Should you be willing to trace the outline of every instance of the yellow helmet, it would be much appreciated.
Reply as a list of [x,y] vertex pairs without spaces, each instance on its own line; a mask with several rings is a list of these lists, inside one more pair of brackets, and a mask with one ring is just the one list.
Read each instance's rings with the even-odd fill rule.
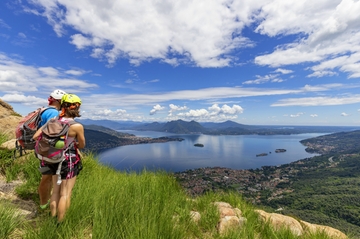
[[80,98],[77,95],[73,94],[66,94],[62,97],[61,102],[61,104],[66,103],[77,103],[81,104],[82,103]]

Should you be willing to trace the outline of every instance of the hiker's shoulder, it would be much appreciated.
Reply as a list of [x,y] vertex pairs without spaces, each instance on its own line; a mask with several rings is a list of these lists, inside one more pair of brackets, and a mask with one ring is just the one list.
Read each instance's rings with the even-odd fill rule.
[[59,113],[57,109],[53,107],[46,107],[48,108],[44,108],[41,113],[42,116],[57,116]]

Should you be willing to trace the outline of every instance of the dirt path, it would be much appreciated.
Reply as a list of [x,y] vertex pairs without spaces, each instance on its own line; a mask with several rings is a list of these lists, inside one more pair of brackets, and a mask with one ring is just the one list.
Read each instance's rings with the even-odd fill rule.
[[31,219],[35,218],[37,211],[38,207],[35,202],[34,202],[30,200],[23,200],[18,197],[15,192],[15,187],[16,187],[22,183],[23,182],[18,180],[7,183],[5,177],[2,175],[0,175],[0,200],[5,200],[9,202],[17,207],[20,213],[20,214],[25,215],[27,219]]

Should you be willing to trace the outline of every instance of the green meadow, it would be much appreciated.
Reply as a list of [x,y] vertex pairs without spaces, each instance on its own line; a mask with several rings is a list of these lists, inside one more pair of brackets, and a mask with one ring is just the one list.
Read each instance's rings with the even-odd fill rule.
[[[218,238],[277,239],[307,238],[322,239],[328,238],[323,232],[312,235],[295,236],[287,229],[275,230],[267,223],[261,221],[253,206],[242,199],[241,195],[232,192],[226,193],[211,193],[191,199],[180,186],[172,175],[163,171],[152,172],[144,169],[141,173],[117,171],[99,163],[96,157],[90,153],[85,154],[83,158],[83,169],[77,179],[71,199],[71,205],[62,223],[58,224],[56,219],[51,217],[48,209],[40,210],[37,189],[41,176],[37,169],[39,161],[30,153],[23,157],[14,159],[12,151],[3,149],[0,153],[0,173],[8,183],[18,179],[24,182],[15,188],[15,193],[21,200],[32,201],[36,204],[36,217],[28,218],[17,211],[19,207],[10,200],[0,199],[0,238],[51,239],[57,238],[66,239],[98,238],[151,239]],[[214,202],[228,202],[235,208],[239,208],[246,219],[245,224],[240,228],[228,231],[224,234],[219,234],[217,227],[220,215]],[[201,217],[199,221],[192,220],[190,211],[196,211],[200,213]],[[0,136],[0,144],[6,141],[6,136]]]

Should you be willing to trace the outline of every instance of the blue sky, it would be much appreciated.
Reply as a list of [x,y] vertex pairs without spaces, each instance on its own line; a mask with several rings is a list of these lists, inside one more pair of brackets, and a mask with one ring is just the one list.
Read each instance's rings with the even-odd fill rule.
[[121,0],[1,0],[0,5],[0,98],[13,106],[14,110],[23,115],[36,108],[47,104],[47,97],[51,91],[58,88],[79,95],[82,100],[82,118],[154,122],[163,122],[180,119],[187,121],[194,120],[200,122],[222,122],[228,120],[250,125],[325,125],[358,126],[360,122],[360,0],[319,0],[315,1],[275,0],[141,0],[137,1]]

